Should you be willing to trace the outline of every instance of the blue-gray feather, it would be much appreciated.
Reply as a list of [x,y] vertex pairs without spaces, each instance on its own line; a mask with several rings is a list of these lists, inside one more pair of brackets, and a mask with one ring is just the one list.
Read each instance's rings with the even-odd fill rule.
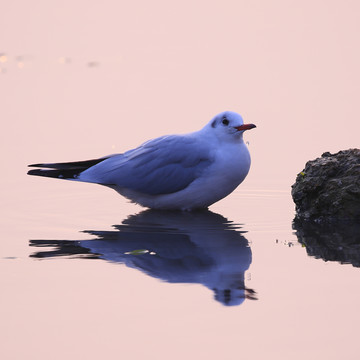
[[145,143],[139,147],[122,154],[112,156],[95,166],[84,172],[84,176],[89,177],[89,181],[93,176],[93,181],[108,185],[115,185],[137,191],[145,194],[154,195],[174,193],[185,188],[195,180],[212,162],[212,157],[207,146],[202,146],[201,142],[197,139],[181,136],[174,135],[158,138]]

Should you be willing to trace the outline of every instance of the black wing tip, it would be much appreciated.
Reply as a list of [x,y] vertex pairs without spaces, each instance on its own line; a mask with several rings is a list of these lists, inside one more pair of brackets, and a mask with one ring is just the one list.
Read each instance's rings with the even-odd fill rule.
[[45,167],[43,165],[45,164],[30,164],[26,166],[31,167]]
[[80,173],[89,168],[107,159],[108,157],[98,159],[82,161],[62,163],[43,163],[31,164],[27,167],[32,167],[43,168],[41,169],[37,169],[29,170],[27,174],[32,175],[48,177],[64,179],[77,179]]
[[69,169],[76,170],[85,170],[92,166],[93,166],[109,158],[110,157],[102,157],[104,158],[90,160],[80,161],[71,162],[49,163],[43,163],[31,164],[27,166],[29,167],[33,167],[44,168],[62,170],[60,169],[67,170],[71,170]]
[[28,175],[42,176],[49,177],[58,177],[58,174],[55,174],[52,170],[38,169],[32,169],[27,172]]
[[32,169],[34,170],[30,170],[26,173],[29,175],[32,175],[45,177],[63,179],[70,179],[74,180],[78,178],[79,174],[82,171],[65,170],[51,169]]
[[[29,175],[45,176],[47,175],[44,174],[44,170],[40,169],[32,169],[34,170],[30,170],[26,173]],[[28,166],[32,166],[34,165],[30,165]]]

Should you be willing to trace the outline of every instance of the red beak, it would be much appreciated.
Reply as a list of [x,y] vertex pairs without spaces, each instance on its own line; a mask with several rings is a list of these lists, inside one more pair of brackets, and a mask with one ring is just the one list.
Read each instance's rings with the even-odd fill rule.
[[253,128],[256,128],[256,125],[252,124],[243,124],[243,125],[235,127],[235,129],[239,130],[237,131],[242,131],[249,130]]

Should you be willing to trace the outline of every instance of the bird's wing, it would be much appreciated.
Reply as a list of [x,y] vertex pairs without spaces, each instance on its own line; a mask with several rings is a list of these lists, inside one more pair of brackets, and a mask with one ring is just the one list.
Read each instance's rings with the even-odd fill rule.
[[86,181],[95,182],[109,186],[113,185],[130,189],[151,195],[167,194],[179,191],[185,188],[198,177],[213,162],[211,151],[207,145],[196,137],[172,135],[150,140],[139,147],[123,154],[115,155],[92,167],[80,174],[79,180]]

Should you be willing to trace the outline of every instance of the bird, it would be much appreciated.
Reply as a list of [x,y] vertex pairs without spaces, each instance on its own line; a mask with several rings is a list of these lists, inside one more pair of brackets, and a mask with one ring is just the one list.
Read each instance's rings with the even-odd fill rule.
[[218,114],[213,118],[200,130],[186,134],[176,135],[166,135],[147,141],[138,147],[120,154],[111,155],[91,160],[71,162],[32,164],[28,166],[39,168],[28,171],[28,175],[33,175],[99,184],[113,189],[132,202],[148,208],[164,210],[173,210],[190,211],[204,209],[227,196],[237,188],[243,181],[249,172],[251,161],[249,150],[243,139],[244,132],[257,126],[253,124],[244,124],[243,118],[238,113],[231,111],[225,111]]

